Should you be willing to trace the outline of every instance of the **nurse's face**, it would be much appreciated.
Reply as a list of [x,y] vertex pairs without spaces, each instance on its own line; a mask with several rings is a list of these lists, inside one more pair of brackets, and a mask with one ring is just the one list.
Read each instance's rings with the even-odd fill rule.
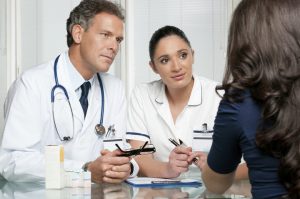
[[159,41],[154,52],[153,60],[150,64],[153,70],[158,74],[159,74],[162,80],[168,89],[179,89],[187,87],[188,85],[192,83],[192,67],[194,60],[193,51],[187,43],[182,39],[179,36],[173,35],[162,38],[160,41]]
[[98,72],[107,72],[119,50],[120,44],[123,39],[123,21],[116,16],[103,12],[104,13],[97,14],[92,20],[89,27],[85,32],[82,28],[80,35],[80,51],[81,65],[82,72],[80,71],[83,76],[89,78]]

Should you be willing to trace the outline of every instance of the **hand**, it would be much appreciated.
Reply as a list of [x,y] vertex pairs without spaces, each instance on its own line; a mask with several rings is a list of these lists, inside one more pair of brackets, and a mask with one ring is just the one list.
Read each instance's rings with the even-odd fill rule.
[[190,147],[178,146],[171,151],[169,158],[168,167],[169,167],[168,172],[169,170],[169,177],[172,178],[178,177],[181,173],[188,171],[188,168],[191,163],[188,162],[188,158],[190,153],[192,150]]
[[130,191],[131,187],[125,186],[122,184],[106,184],[104,185],[103,186],[103,191],[104,199],[124,199],[131,198],[131,196]]
[[99,157],[88,165],[88,170],[91,172],[92,176],[92,181],[98,183],[106,182],[109,183],[119,183],[123,181],[129,177],[131,169],[130,166],[130,158],[126,157],[117,157],[122,153],[118,150],[116,150],[112,152],[107,150],[103,150],[102,152],[101,150],[101,156]]
[[204,152],[197,151],[195,152],[190,152],[189,154],[188,161],[189,163],[193,163],[192,159],[193,160],[195,158],[197,158],[198,159],[196,163],[195,161],[195,165],[202,171],[204,165],[206,164],[207,160],[207,154]]

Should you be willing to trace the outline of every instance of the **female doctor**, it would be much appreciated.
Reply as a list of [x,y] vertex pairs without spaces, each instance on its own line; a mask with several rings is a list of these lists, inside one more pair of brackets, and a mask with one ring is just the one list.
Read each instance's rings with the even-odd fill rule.
[[[135,158],[139,165],[141,175],[153,177],[170,178],[175,178],[182,174],[186,177],[198,177],[200,174],[198,167],[202,168],[203,165],[206,161],[206,154],[202,151],[196,151],[192,152],[192,148],[186,146],[199,146],[193,138],[195,134],[204,134],[210,136],[201,143],[209,146],[212,133],[206,133],[211,132],[220,99],[215,90],[217,83],[208,79],[198,76],[192,73],[192,67],[194,60],[194,52],[191,47],[190,43],[183,31],[176,27],[172,26],[166,26],[159,29],[153,34],[149,45],[150,61],[149,63],[154,72],[160,75],[161,80],[156,81],[140,85],[136,87],[132,94],[128,110],[127,127],[126,139],[130,140],[131,147],[137,147],[149,140],[156,148],[156,153]],[[181,140],[183,143],[179,146],[175,147],[168,139]],[[198,162],[192,165],[192,158],[199,157]],[[209,148],[203,149],[208,152]]]
[[[132,170],[129,157],[117,157],[121,151],[111,151],[103,150],[103,142],[104,131],[114,131],[117,137],[122,137],[125,132],[125,98],[124,91],[121,81],[105,72],[108,70],[116,55],[123,37],[123,16],[118,6],[108,1],[93,1],[82,1],[70,14],[67,25],[68,34],[67,39],[69,48],[68,52],[61,54],[51,61],[33,68],[21,75],[11,88],[7,100],[5,124],[0,161],[0,172],[8,181],[44,181],[45,167],[44,146],[49,145],[63,145],[65,152],[65,170],[78,170],[82,168],[91,171],[93,182],[103,182],[118,183],[127,178]],[[101,129],[96,132],[95,126]]]

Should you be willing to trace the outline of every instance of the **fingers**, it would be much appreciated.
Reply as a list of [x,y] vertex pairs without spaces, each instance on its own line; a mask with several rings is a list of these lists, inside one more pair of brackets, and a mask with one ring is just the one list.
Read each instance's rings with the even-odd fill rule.
[[203,152],[197,151],[195,152],[191,152],[189,158],[188,157],[188,162],[192,162],[194,158],[197,158],[197,160],[198,161],[194,162],[199,169],[202,170],[202,169],[206,163],[207,159],[207,154]]
[[177,154],[184,154],[189,155],[190,153],[191,151],[192,153],[192,148],[190,147],[178,146],[174,148],[173,151]]
[[130,166],[129,164],[125,164],[125,165],[118,166],[114,166],[110,169],[112,170],[105,171],[103,179],[104,182],[113,183],[119,183],[123,181],[129,177],[130,173]]
[[132,158],[127,157],[123,157],[117,156],[121,154],[122,153],[118,150],[114,150],[116,151],[111,152],[107,150],[102,150],[101,152],[101,156],[98,158],[97,158],[98,160],[100,157],[101,161],[102,162],[113,165],[120,165],[127,164],[130,160]]
[[105,182],[112,183],[119,183],[125,180],[130,174],[131,169],[130,166],[130,158],[126,157],[121,157],[115,156],[120,152],[116,151],[112,152],[107,150],[104,150],[100,152],[102,156],[99,157],[89,165],[89,170],[91,171],[92,175],[92,180],[97,183]]

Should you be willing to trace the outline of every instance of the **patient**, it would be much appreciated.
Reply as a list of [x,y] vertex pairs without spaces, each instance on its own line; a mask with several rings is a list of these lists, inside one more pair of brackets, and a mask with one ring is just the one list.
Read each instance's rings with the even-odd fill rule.
[[[186,176],[200,176],[200,173],[196,166],[201,167],[206,160],[206,154],[202,151],[192,152],[192,148],[186,146],[192,146],[193,142],[193,132],[202,130],[204,122],[208,129],[212,129],[220,98],[215,92],[216,82],[194,74],[192,68],[194,61],[194,52],[188,39],[183,31],[176,27],[172,26],[166,26],[157,30],[152,36],[149,46],[150,61],[149,63],[153,71],[160,75],[161,79],[159,80],[137,86],[131,95],[128,112],[127,132],[126,136],[133,148],[141,146],[147,141],[151,142],[156,148],[156,153],[135,158],[139,165],[140,169],[140,175],[152,177],[171,178],[179,177],[182,174]],[[176,147],[168,140],[170,138],[177,141],[181,140],[185,145],[181,145]],[[192,159],[196,157],[199,158],[198,163],[192,163]]]
[[300,198],[300,125],[299,121],[300,113],[300,0],[243,0],[238,6],[234,13],[230,28],[227,56],[227,65],[226,74],[222,85],[217,89],[225,91],[216,117],[214,130],[213,143],[207,159],[207,163],[202,170],[203,181],[208,189],[213,192],[222,193],[231,186],[237,166],[243,156],[249,169],[249,176],[252,187],[252,198]]

